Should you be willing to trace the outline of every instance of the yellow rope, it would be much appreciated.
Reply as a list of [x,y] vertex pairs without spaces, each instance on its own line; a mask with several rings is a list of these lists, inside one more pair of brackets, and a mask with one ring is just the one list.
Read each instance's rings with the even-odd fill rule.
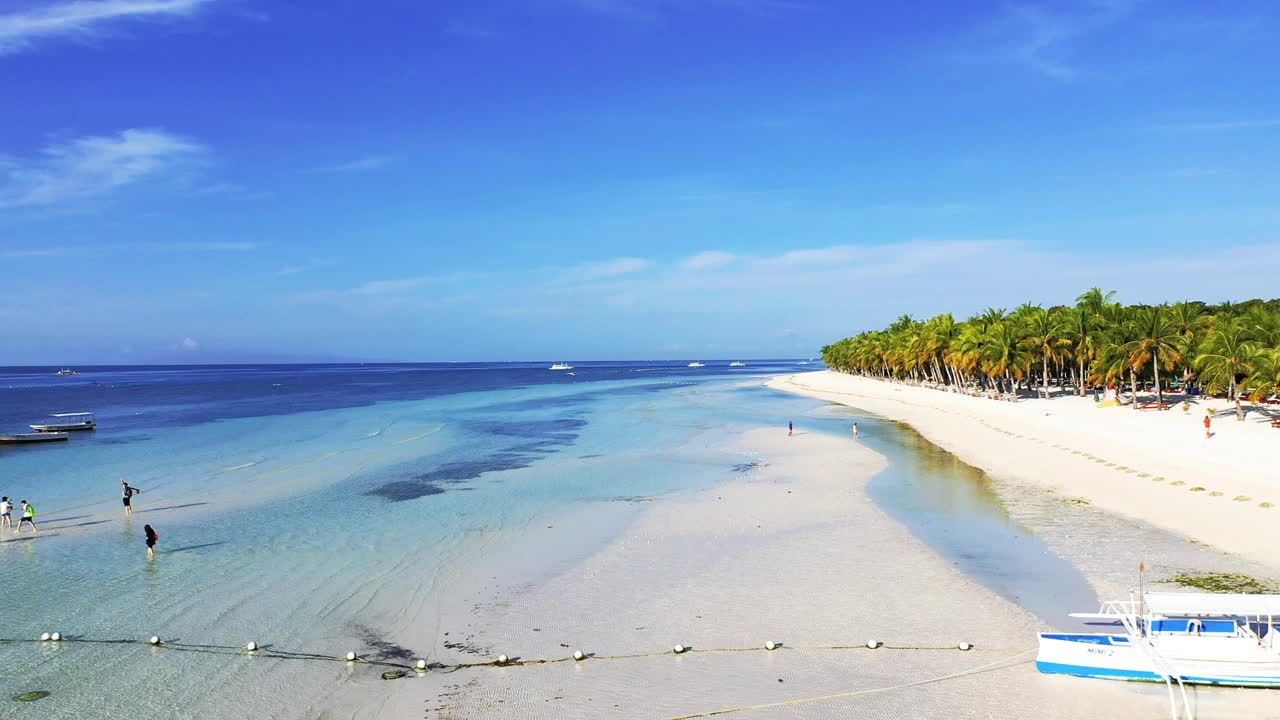
[[670,720],[688,720],[736,713],[746,711],[768,709],[787,706],[891,691],[944,681],[976,673],[1035,652],[1037,649],[1030,649],[1013,656],[1007,657],[997,661],[955,673],[919,681],[884,687],[820,696],[716,710],[674,717]]

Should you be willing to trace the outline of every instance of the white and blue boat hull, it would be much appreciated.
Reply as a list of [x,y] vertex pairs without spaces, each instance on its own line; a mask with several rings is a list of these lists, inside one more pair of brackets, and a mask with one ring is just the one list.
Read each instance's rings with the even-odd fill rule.
[[[1158,651],[1167,672],[1180,678],[1183,683],[1253,687],[1280,687],[1280,657],[1264,648],[1254,637],[1215,637],[1203,636],[1157,636],[1154,646]],[[1164,682],[1165,678],[1157,669],[1151,656],[1123,634],[1077,634],[1041,633],[1036,665],[1039,672],[1118,680]]]

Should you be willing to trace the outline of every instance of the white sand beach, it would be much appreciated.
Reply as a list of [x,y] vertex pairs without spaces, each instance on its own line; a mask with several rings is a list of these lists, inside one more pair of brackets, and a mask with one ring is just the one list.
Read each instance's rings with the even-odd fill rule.
[[[779,377],[770,382],[771,387],[848,405],[912,425],[929,440],[995,476],[1039,486],[1065,497],[1082,499],[1101,509],[1128,516],[1276,568],[1280,563],[1274,551],[1280,541],[1280,506],[1280,477],[1272,450],[1280,440],[1280,429],[1272,428],[1268,418],[1253,411],[1243,423],[1235,419],[1234,406],[1224,400],[1196,399],[1188,412],[1179,405],[1168,411],[1144,411],[1123,407],[1098,408],[1091,398],[1066,396],[1006,402],[827,371]],[[1213,413],[1213,438],[1205,439],[1202,421],[1207,409]]]
[[[740,440],[744,459],[758,464],[731,484],[693,494],[655,498],[623,534],[565,572],[474,609],[465,645],[481,654],[441,655],[442,661],[477,661],[503,653],[515,658],[568,658],[576,648],[598,656],[583,661],[445,671],[371,688],[378,700],[337,702],[322,717],[486,718],[490,717],[687,718],[728,710],[724,715],[758,718],[991,718],[1168,717],[1163,687],[1038,674],[1033,663],[1040,620],[967,577],[874,505],[865,494],[866,483],[884,464],[884,458],[848,438],[770,429],[747,432]],[[1280,717],[1280,693],[1215,689],[1198,693],[1200,718]],[[891,646],[873,650],[861,647],[871,638]],[[693,649],[680,657],[669,650],[678,642]],[[954,649],[958,642],[974,643],[974,651]],[[762,648],[770,640],[783,644],[777,651]]]

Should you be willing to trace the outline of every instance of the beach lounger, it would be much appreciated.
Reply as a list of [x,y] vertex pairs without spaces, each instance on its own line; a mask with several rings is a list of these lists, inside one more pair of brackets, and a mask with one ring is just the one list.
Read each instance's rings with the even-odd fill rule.
[[1173,406],[1169,403],[1161,403],[1152,401],[1150,402],[1146,402],[1139,404],[1138,409],[1141,410],[1168,410]]

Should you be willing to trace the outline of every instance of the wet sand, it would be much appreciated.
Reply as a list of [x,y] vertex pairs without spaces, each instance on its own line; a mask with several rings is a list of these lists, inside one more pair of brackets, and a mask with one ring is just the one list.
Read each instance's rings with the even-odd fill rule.
[[[745,433],[738,448],[748,469],[732,484],[694,494],[667,496],[648,503],[626,531],[590,557],[548,580],[474,609],[466,645],[483,656],[566,658],[576,649],[601,656],[584,661],[442,672],[382,685],[377,702],[336,702],[322,717],[436,718],[549,717],[680,718],[727,710],[744,717],[956,717],[989,718],[1168,717],[1163,687],[1040,675],[1032,665],[1040,619],[966,576],[866,497],[867,482],[884,466],[884,458],[853,440],[814,433],[758,430]],[[1217,689],[1196,692],[1201,718],[1253,718],[1280,714],[1280,694]],[[862,649],[869,638],[894,646],[938,649]],[[694,650],[678,657],[669,649],[680,642]],[[961,641],[976,644],[972,652],[951,649]],[[779,651],[764,650],[767,640],[784,643]],[[461,652],[453,659],[472,661],[478,656]]]

